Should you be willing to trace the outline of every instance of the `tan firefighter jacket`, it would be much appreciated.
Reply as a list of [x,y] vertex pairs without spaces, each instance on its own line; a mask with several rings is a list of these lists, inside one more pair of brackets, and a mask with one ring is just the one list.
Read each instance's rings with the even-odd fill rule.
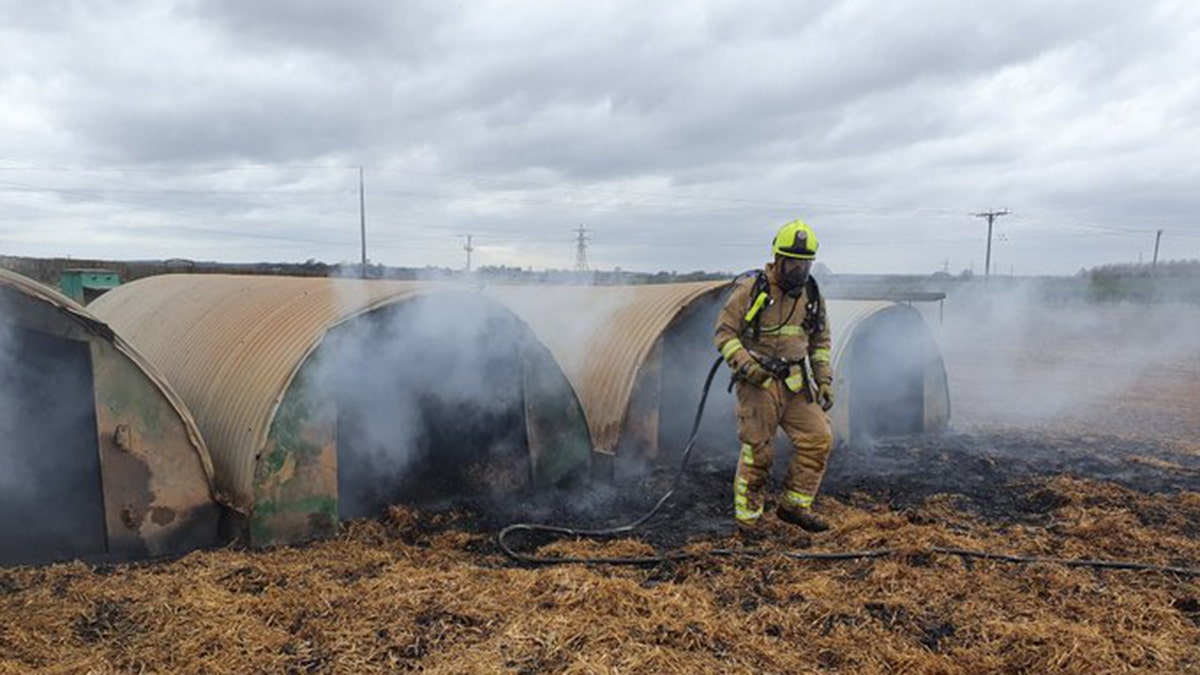
[[[738,282],[720,314],[715,331],[715,344],[728,363],[735,368],[746,357],[738,351],[747,350],[761,362],[763,357],[780,358],[797,365],[805,357],[809,357],[815,384],[832,383],[833,377],[831,362],[831,339],[823,297],[816,305],[817,314],[805,328],[808,299],[808,288],[795,300],[787,296],[778,285],[773,263],[766,265],[765,274],[768,284],[767,297],[758,310],[760,329],[757,339],[752,334],[751,323],[747,318],[758,300],[754,292],[756,277],[751,276]],[[802,385],[792,378],[787,383],[791,391],[798,391]]]

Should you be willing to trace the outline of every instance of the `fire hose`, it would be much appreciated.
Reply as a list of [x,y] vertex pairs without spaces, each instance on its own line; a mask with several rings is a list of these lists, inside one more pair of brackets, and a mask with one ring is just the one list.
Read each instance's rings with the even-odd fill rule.
[[540,532],[578,538],[601,538],[632,532],[654,517],[674,494],[680,485],[698,436],[700,424],[712,383],[723,361],[719,356],[712,365],[707,375],[688,439],[683,449],[679,466],[673,478],[671,486],[644,515],[624,525],[599,529],[578,529],[561,526],[527,523],[515,523],[504,528],[497,534],[497,543],[504,553],[515,560],[532,564],[555,564],[571,562],[591,562],[609,564],[642,565],[651,563],[645,558],[582,558],[540,557],[517,552],[508,545],[506,538],[515,531]]
[[700,425],[713,381],[723,361],[719,356],[708,372],[690,431],[670,487],[645,514],[626,524],[607,528],[585,529],[534,523],[516,523],[508,525],[497,534],[497,545],[508,557],[518,562],[531,565],[586,564],[595,565],[652,566],[707,557],[733,556],[763,558],[777,555],[797,561],[841,561],[899,556],[909,557],[936,554],[955,556],[966,559],[983,559],[1015,564],[1052,564],[1073,567],[1157,572],[1185,577],[1200,577],[1200,569],[1116,560],[1094,560],[1012,555],[986,551],[934,546],[923,549],[907,549],[889,548],[854,551],[818,552],[740,548],[719,548],[700,551],[672,551],[656,555],[638,556],[538,556],[515,551],[506,540],[514,532],[540,532],[564,537],[585,538],[604,538],[633,532],[654,517],[679,488],[698,437]]

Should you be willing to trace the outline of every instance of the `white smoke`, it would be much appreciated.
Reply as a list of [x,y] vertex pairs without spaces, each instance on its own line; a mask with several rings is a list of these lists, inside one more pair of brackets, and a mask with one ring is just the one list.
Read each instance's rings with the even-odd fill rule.
[[11,444],[13,439],[17,439],[16,430],[19,422],[15,398],[19,395],[16,384],[20,381],[22,373],[18,372],[22,364],[15,358],[14,335],[14,311],[7,297],[7,291],[0,289],[0,492],[11,494],[22,491],[28,483],[28,472],[25,463],[19,461]]
[[1097,304],[1080,299],[1049,301],[1042,286],[1031,282],[1001,286],[997,284],[952,293],[946,302],[941,338],[949,373],[956,428],[1013,427],[1120,434],[1134,432],[1160,436],[1181,436],[1200,431],[1200,404],[1195,399],[1194,384],[1200,376],[1200,307],[1193,305]]
[[494,285],[485,292],[498,298],[509,308],[535,328],[538,337],[553,353],[564,372],[577,382],[585,375],[589,360],[597,358],[597,352],[606,346],[600,341],[607,335],[615,335],[618,330],[630,330],[637,327],[620,324],[621,312],[627,310],[635,299],[635,287],[621,286],[572,286]]
[[[435,293],[400,302],[332,329],[316,355],[319,365],[314,384],[320,394],[336,401],[339,412],[339,492],[343,517],[370,515],[383,504],[411,498],[428,498],[464,489],[517,490],[528,481],[528,458],[523,417],[522,350],[530,338],[524,327],[484,298],[469,292]],[[412,483],[421,476],[430,484]],[[493,471],[487,476],[473,474],[479,471]],[[344,292],[357,292],[351,284]]]
[[96,425],[88,344],[25,328],[19,321],[19,312],[42,313],[42,320],[52,321],[58,317],[49,307],[0,290],[0,562],[38,562],[55,558],[103,552],[105,547],[104,516],[96,438]]

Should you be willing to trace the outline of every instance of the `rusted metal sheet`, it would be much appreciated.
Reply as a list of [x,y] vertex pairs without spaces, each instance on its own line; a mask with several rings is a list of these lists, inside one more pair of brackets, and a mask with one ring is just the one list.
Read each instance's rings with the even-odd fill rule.
[[95,316],[60,293],[0,269],[0,292],[6,299],[3,319],[37,334],[55,336],[87,345],[90,371],[87,378],[93,391],[86,393],[94,408],[95,446],[92,450],[98,456],[106,543],[104,556],[122,559],[183,553],[194,548],[218,544],[219,509],[211,493],[211,462],[197,427],[178,397],[140,355]]
[[256,465],[254,507],[250,521],[250,540],[257,546],[288,543],[302,538],[326,536],[335,533],[338,525],[337,412],[334,401],[319,397],[308,383],[320,365],[315,359],[310,359],[301,366],[274,414],[265,446],[260,449],[260,458]]
[[[254,544],[293,541],[325,533],[337,526],[337,414],[333,402],[310,397],[304,382],[320,355],[320,345],[333,328],[412,299],[439,296],[452,306],[454,297],[476,292],[448,285],[342,279],[200,275],[171,275],[140,280],[108,293],[93,304],[94,311],[130,337],[168,376],[194,411],[214,457],[217,487],[249,520],[249,533]],[[526,420],[534,470],[539,476],[552,478],[589,459],[585,430],[574,394],[552,359],[532,345],[524,351]]]
[[298,370],[330,327],[373,308],[431,290],[428,285],[407,282],[365,283],[356,280],[220,275],[167,275],[138,280],[104,295],[93,302],[92,310],[119,330],[168,376],[196,415],[216,465],[215,484],[236,508],[248,514],[254,503],[255,467],[267,442],[271,422]]
[[197,433],[165,401],[159,390],[147,382],[140,368],[130,360],[122,357],[109,342],[91,341],[98,436],[110,554],[123,558],[165,555],[218,544],[218,506],[212,494],[209,476],[191,443],[190,434]]
[[592,446],[583,409],[569,382],[548,349],[539,342],[531,342],[523,356],[526,362],[522,370],[523,397],[525,408],[526,431],[530,448],[532,476],[534,487],[552,486],[573,475],[586,474],[590,467]]
[[662,334],[678,314],[698,298],[723,291],[729,282],[703,282],[699,283],[634,286],[490,286],[484,292],[501,301],[529,324],[558,360],[582,402],[596,452],[611,454],[616,452],[637,378]]

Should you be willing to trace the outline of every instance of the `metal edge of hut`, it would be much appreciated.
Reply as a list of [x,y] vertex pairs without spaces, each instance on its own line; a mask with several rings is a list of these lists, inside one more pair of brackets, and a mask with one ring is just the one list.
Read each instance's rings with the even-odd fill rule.
[[[57,291],[15,273],[0,269],[0,284],[67,319],[73,328],[63,330],[51,325],[35,325],[33,329],[88,344],[90,359],[107,549],[99,558],[128,559],[177,554],[218,543],[219,499],[213,489],[213,467],[209,451],[191,413],[171,385],[136,349],[93,313]],[[179,421],[178,425],[163,424],[161,412],[148,394],[159,399]]]

